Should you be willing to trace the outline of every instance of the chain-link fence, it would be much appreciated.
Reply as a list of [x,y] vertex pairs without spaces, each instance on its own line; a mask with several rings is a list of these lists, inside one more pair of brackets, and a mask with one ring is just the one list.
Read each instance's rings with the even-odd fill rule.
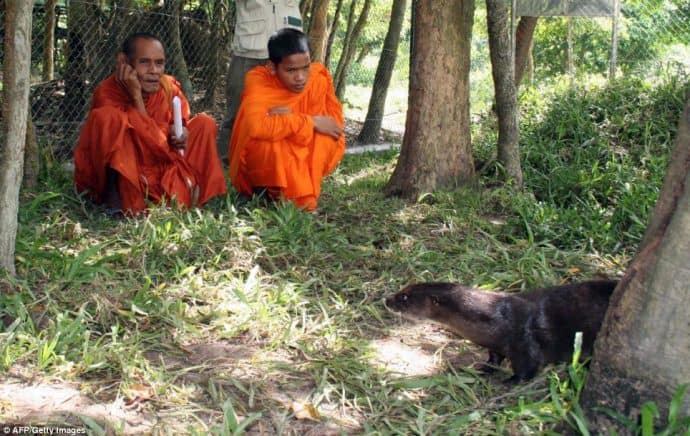
[[690,69],[690,56],[687,51],[690,46],[690,0],[670,0],[662,1],[644,0],[646,1],[628,2],[622,1],[621,6],[621,15],[625,21],[630,43],[634,47],[643,47],[642,41],[653,41],[657,43],[651,45],[652,51],[647,44],[636,54],[640,56],[654,56],[653,49],[663,45],[667,50],[666,59],[683,65],[686,69]]
[[[220,123],[225,107],[224,78],[231,53],[230,42],[232,36],[234,0],[36,0],[34,4],[32,43],[31,114],[41,144],[49,145],[61,158],[70,156],[79,134],[79,128],[86,114],[93,88],[113,71],[116,55],[125,37],[134,32],[146,31],[160,37],[166,48],[166,71],[180,79],[194,112],[206,111]],[[631,45],[619,53],[619,66],[629,65],[633,59],[625,59],[625,52],[643,59],[640,50],[660,45],[679,46],[679,62],[690,63],[687,56],[690,39],[690,0],[641,0],[621,2],[621,21],[624,43]],[[0,0],[0,36],[4,35],[4,0]],[[605,50],[599,57],[606,64],[609,58]]]

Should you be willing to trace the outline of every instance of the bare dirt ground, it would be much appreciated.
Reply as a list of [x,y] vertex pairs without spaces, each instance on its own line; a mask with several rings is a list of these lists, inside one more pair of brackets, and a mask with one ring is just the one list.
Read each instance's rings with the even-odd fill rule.
[[[316,387],[308,373],[296,378],[300,371],[289,374],[274,371],[268,374],[256,364],[257,360],[277,362],[297,368],[304,364],[305,356],[298,352],[288,353],[283,350],[266,350],[265,345],[251,338],[239,337],[232,341],[192,344],[185,346],[181,353],[149,352],[144,357],[153,365],[159,365],[177,378],[175,384],[191,389],[205,387],[212,382],[221,389],[237,391],[232,381],[253,380],[256,387],[254,407],[261,410],[262,415],[252,426],[248,434],[269,434],[329,435],[359,433],[365,417],[361,412],[325,398],[320,403],[316,417],[301,410],[310,406],[310,397]],[[197,404],[163,404],[158,402],[155,390],[144,380],[140,386],[122,386],[119,380],[65,380],[44,378],[33,368],[14,366],[0,381],[0,421],[6,424],[70,426],[82,429],[89,418],[102,426],[123,434],[148,434],[173,431],[183,433],[194,420],[202,419],[209,426],[222,420],[218,405],[201,402]],[[370,363],[400,378],[425,377],[448,372],[449,366],[459,371],[485,359],[485,351],[458,339],[442,329],[427,325],[413,325],[403,322],[393,329],[390,335],[373,340],[372,347],[375,351]],[[237,412],[239,421],[246,418]]]

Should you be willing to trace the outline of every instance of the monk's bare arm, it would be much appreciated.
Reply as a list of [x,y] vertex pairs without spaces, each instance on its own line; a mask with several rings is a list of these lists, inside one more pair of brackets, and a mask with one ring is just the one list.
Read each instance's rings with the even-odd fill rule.
[[338,139],[343,132],[343,128],[339,125],[333,117],[326,115],[316,115],[312,117],[314,126],[314,130],[320,133],[330,136],[335,139]]
[[312,118],[308,115],[289,112],[276,108],[267,109],[258,107],[249,109],[246,121],[249,129],[249,136],[254,139],[270,141],[276,141],[283,140],[296,134],[303,138],[312,136],[314,130]]

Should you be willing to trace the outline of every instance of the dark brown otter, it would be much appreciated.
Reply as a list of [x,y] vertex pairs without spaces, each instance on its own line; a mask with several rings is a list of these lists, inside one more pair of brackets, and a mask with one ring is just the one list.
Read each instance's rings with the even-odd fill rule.
[[572,356],[575,332],[583,332],[582,355],[591,354],[593,344],[608,306],[609,298],[618,282],[603,280],[570,284],[514,293],[484,291],[459,284],[437,282],[412,284],[384,300],[388,309],[415,321],[432,321],[469,340],[489,350],[488,364],[481,369],[489,371],[499,365],[506,357],[510,360],[514,375],[508,381],[520,381],[532,378],[544,364],[569,360]]

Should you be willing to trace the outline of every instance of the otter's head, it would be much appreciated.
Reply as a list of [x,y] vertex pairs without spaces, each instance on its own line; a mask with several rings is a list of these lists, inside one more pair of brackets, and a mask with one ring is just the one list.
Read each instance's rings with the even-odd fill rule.
[[417,321],[426,320],[431,320],[443,322],[455,306],[456,304],[452,297],[453,291],[457,292],[458,285],[453,283],[433,282],[431,283],[420,283],[412,284],[407,286],[397,293],[385,299],[385,305],[389,310],[400,314],[406,318]]

